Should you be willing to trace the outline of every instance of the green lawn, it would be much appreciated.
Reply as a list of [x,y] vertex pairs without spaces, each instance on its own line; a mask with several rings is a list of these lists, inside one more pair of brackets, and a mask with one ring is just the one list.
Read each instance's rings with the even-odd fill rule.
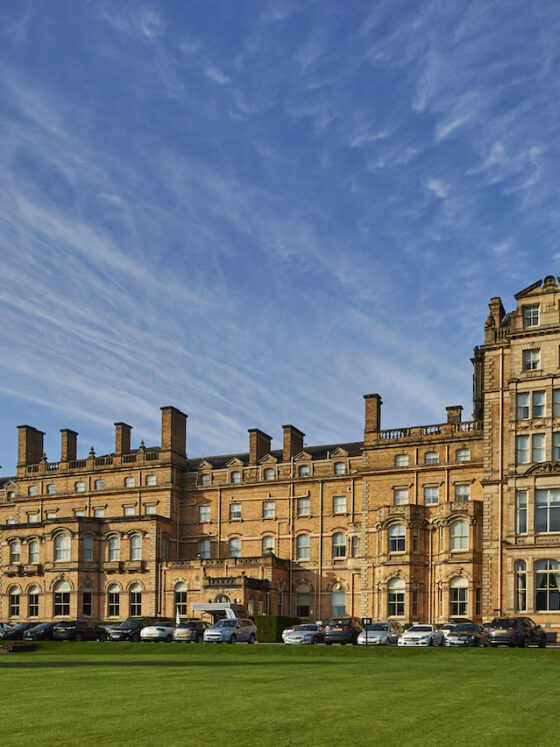
[[357,745],[365,743],[384,745],[560,745],[560,710],[558,700],[560,673],[560,650],[471,650],[334,647],[311,647],[98,643],[45,643],[36,652],[0,654],[2,743],[6,745],[48,744],[191,745]]

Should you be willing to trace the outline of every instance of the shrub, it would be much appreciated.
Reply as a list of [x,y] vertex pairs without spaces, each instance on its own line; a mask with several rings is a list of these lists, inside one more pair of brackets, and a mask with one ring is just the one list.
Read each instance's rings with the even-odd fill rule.
[[297,617],[278,615],[267,615],[265,616],[258,616],[254,617],[257,628],[257,641],[262,642],[276,642],[282,640],[281,635],[283,630],[287,628],[300,623],[300,619]]

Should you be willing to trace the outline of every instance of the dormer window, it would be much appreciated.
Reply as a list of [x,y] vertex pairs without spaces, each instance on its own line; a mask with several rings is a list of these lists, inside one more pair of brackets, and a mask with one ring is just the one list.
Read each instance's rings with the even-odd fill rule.
[[241,483],[241,472],[239,471],[232,471],[230,477],[230,482],[236,484]]
[[308,463],[304,465],[300,465],[298,469],[298,476],[301,477],[308,477],[310,473],[309,467]]
[[207,473],[203,473],[201,476],[200,480],[200,484],[203,486],[209,486],[210,484],[210,475]]
[[539,306],[532,306],[530,307],[523,307],[523,322],[524,328],[536,327],[539,323]]

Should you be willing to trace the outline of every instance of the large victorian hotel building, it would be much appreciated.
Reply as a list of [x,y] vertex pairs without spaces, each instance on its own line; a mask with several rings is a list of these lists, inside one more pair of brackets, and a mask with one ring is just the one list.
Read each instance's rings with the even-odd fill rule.
[[337,614],[442,622],[455,615],[480,620],[520,612],[549,627],[560,627],[560,280],[550,276],[518,293],[516,310],[506,314],[500,298],[492,298],[482,344],[474,350],[473,420],[464,421],[461,406],[449,406],[443,423],[382,430],[380,394],[366,394],[364,436],[353,442],[305,447],[303,432],[293,425],[283,425],[283,448],[273,449],[269,435],[251,428],[247,453],[189,459],[186,453],[186,415],[173,407],[163,407],[161,445],[131,447],[131,426],[117,422],[114,453],[78,457],[76,432],[62,429],[60,461],[48,461],[43,451],[43,433],[30,425],[19,426],[17,476],[0,479],[1,586],[0,618],[4,620],[46,620],[70,617],[116,620],[136,615],[192,616],[192,604],[232,601],[242,604],[249,614],[288,614],[322,620]]

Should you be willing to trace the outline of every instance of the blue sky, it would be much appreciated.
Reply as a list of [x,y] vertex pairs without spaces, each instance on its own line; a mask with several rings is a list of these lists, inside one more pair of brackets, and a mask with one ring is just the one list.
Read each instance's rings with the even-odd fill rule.
[[0,219],[2,352],[0,380],[0,460],[3,474],[14,474],[17,425],[27,423],[45,431],[48,460],[60,457],[59,428],[79,431],[79,455],[113,451],[115,420],[133,425],[133,446],[160,443],[160,406],[172,404],[188,413],[188,453],[195,456],[247,450],[248,428],[263,428],[279,447],[282,423],[294,423],[312,444],[361,439],[364,392],[383,394],[383,427],[442,422],[446,405],[463,403],[465,419],[471,412],[471,349],[481,342],[489,297],[500,294],[508,310],[517,291],[560,268],[559,129],[560,5],[556,0],[445,2],[240,1],[0,0]]

